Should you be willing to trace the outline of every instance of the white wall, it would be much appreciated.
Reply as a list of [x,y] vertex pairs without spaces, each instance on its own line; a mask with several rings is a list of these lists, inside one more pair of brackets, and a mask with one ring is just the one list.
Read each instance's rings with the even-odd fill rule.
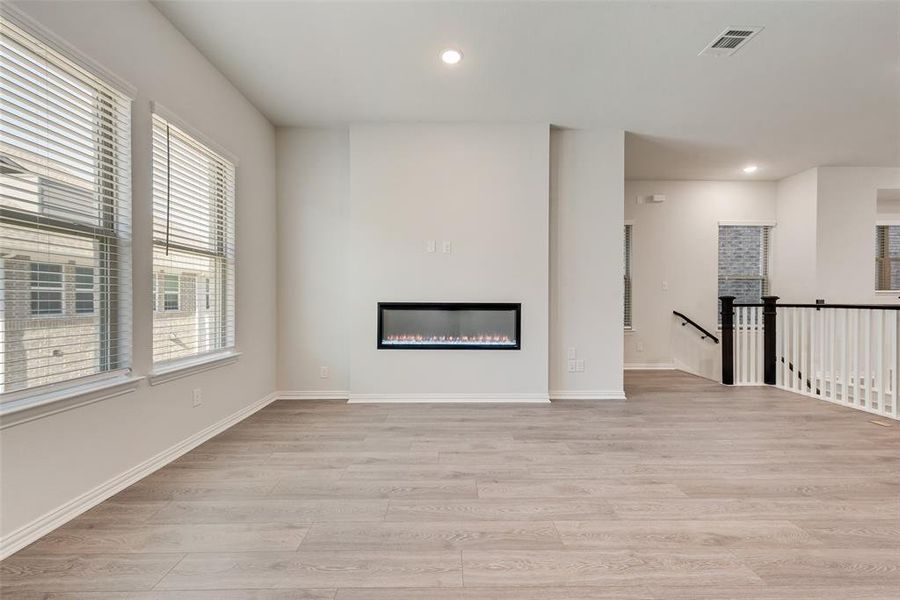
[[[771,182],[683,181],[625,181],[624,201],[626,221],[633,221],[633,330],[625,335],[625,367],[657,367],[674,365],[679,368],[714,379],[720,376],[720,347],[704,340],[691,327],[683,327],[671,311],[679,310],[712,332],[717,328],[718,302],[718,226],[721,221],[744,222],[775,222],[776,185]],[[658,204],[638,204],[635,198],[664,193],[666,202]]]
[[[349,309],[349,137],[348,129],[279,129],[277,133],[278,191],[278,390],[303,391],[315,396],[346,396],[349,389],[348,313]],[[328,378],[320,377],[320,367],[328,368]]]
[[877,207],[877,194],[879,189],[900,189],[900,168],[820,167],[818,173],[817,262],[817,296],[831,303],[897,302],[896,296],[875,295],[875,230]]
[[770,290],[772,294],[780,297],[780,301],[792,303],[810,303],[814,301],[814,291],[816,287],[817,222],[818,208],[818,170],[813,168],[777,182],[776,201],[776,220],[778,224],[772,240],[773,267]]
[[[551,207],[550,241],[551,245],[550,390],[553,398],[614,398],[623,396],[622,369],[622,331],[623,295],[622,282],[623,212],[622,205],[624,162],[624,133],[620,131],[582,131],[555,129],[551,131],[550,203]],[[569,373],[568,368],[568,348],[575,348],[577,360],[584,360],[584,372]]]
[[[549,125],[386,125],[351,127],[350,134],[350,366],[350,397],[364,399],[386,395],[396,399],[427,398],[436,393],[456,397],[482,397],[547,398],[548,385],[548,227]],[[376,303],[380,301],[465,301],[522,303],[522,350],[488,352],[376,350]],[[426,253],[426,240],[437,240],[439,251]],[[444,240],[452,243],[452,253],[446,255],[439,250]]]
[[[133,109],[134,335],[136,374],[146,374],[151,368],[151,136],[150,101],[158,101],[238,158],[237,183],[237,344],[243,355],[236,363],[153,387],[143,382],[135,392],[4,429],[0,438],[2,481],[2,532],[5,536],[269,394],[275,388],[275,219],[274,130],[268,122],[151,4],[144,2],[26,2],[16,6],[90,58],[138,89]],[[191,389],[203,388],[204,406],[192,409]]]

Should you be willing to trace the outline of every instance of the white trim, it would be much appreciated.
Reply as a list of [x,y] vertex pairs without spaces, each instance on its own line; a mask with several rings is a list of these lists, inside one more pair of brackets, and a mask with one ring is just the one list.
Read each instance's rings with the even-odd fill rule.
[[133,467],[14,531],[0,540],[0,560],[24,547],[150,474],[266,406],[278,397],[273,393],[194,434],[145,461]]
[[281,391],[277,392],[278,398],[288,400],[348,400],[350,396],[350,392],[346,390],[322,390],[320,391]]
[[205,371],[229,365],[237,361],[242,353],[235,351],[228,351],[204,355],[187,359],[174,361],[169,364],[162,364],[146,377],[151,386],[157,385]]
[[61,37],[33,18],[21,9],[4,1],[0,6],[0,14],[41,41],[52,47],[57,52],[116,91],[134,101],[137,95],[137,87],[104,67],[92,58],[83,53]]
[[236,171],[239,165],[239,161],[236,155],[211,139],[203,133],[188,123],[171,110],[157,101],[151,101],[151,113],[156,115],[202,144],[225,160],[229,162],[234,166]]
[[880,218],[876,220],[876,226],[900,226],[900,218]]
[[676,368],[674,362],[670,363],[628,363],[624,364],[624,370],[675,370]]
[[550,399],[548,394],[543,393],[411,393],[392,394],[388,393],[358,394],[350,393],[349,398],[349,403],[549,403]]
[[744,221],[719,221],[718,224],[720,226],[753,226],[776,227],[777,225],[776,221],[758,220],[746,220]]
[[38,394],[33,391],[20,399],[6,400],[0,408],[0,430],[25,423],[97,402],[117,397],[135,391],[143,377],[134,376],[127,372],[110,377],[76,385],[70,385]]
[[879,296],[900,296],[900,290],[875,290],[875,294]]
[[600,390],[596,391],[588,390],[575,390],[571,391],[557,390],[551,390],[549,395],[552,400],[626,400],[626,396],[624,390]]

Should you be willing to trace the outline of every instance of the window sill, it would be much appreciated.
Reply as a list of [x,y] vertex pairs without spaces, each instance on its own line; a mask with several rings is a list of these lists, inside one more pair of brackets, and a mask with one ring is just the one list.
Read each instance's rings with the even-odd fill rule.
[[242,353],[235,351],[227,351],[181,360],[174,361],[170,364],[164,364],[159,366],[147,377],[149,384],[153,386],[198,373],[232,364],[239,359]]
[[900,291],[892,290],[875,290],[875,295],[880,296],[891,296],[900,297]]
[[0,429],[3,429],[97,402],[120,396],[135,391],[143,377],[126,374],[84,384],[72,386],[6,402],[0,409]]

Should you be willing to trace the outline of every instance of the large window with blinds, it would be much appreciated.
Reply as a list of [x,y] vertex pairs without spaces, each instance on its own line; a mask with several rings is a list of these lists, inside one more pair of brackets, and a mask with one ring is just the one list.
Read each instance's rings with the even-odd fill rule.
[[131,366],[130,98],[56,50],[5,12],[0,20],[0,96],[0,302],[0,398],[4,402],[38,392],[126,372]]
[[900,291],[900,225],[877,225],[876,230],[876,291]]
[[627,330],[632,328],[632,230],[633,226],[627,223],[624,227],[624,326]]
[[718,241],[718,296],[736,296],[735,303],[761,303],[761,297],[768,294],[769,286],[769,259],[771,226],[763,225],[720,225]]
[[184,360],[233,349],[235,328],[234,293],[234,211],[235,167],[231,162],[164,118],[155,114],[153,121],[153,360],[158,366],[175,365]]

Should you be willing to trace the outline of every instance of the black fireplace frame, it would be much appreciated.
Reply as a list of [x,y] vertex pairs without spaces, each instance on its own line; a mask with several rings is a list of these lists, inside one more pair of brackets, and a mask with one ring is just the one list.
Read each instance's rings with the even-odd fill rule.
[[[377,302],[377,348],[388,350],[495,350],[499,351],[516,350],[521,350],[521,303],[486,303],[464,302]],[[458,310],[515,311],[515,344],[507,346],[493,346],[474,344],[383,344],[383,310],[430,310],[428,309],[449,311]]]

